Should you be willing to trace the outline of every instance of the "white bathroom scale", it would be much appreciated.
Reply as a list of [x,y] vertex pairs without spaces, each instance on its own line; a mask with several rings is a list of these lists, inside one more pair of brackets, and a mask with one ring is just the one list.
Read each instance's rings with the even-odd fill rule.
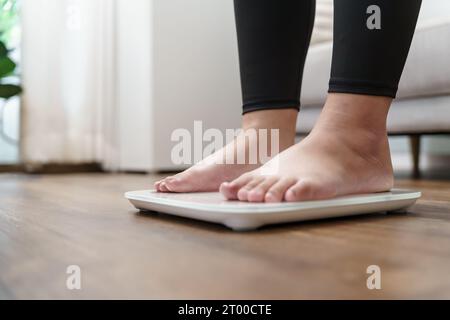
[[228,201],[219,193],[159,193],[155,191],[139,191],[129,192],[124,195],[138,210],[156,212],[215,223],[222,224],[236,231],[244,231],[257,229],[265,225],[348,216],[372,213],[381,213],[405,210],[416,202],[421,196],[421,192],[395,189],[390,192],[348,196],[327,200],[298,202],[294,203],[251,203],[235,201]]

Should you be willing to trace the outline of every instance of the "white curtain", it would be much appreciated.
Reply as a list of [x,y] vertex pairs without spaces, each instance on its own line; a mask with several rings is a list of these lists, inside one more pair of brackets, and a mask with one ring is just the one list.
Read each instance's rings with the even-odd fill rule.
[[119,140],[117,127],[116,64],[116,0],[23,0],[22,5],[22,74],[25,91],[23,98],[22,137],[22,158],[25,163],[85,163],[98,162],[103,164],[106,169],[117,169],[119,165]]

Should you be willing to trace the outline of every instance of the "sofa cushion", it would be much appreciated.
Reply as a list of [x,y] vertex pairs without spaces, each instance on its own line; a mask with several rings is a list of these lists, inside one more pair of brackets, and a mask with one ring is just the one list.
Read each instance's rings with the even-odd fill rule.
[[[450,132],[450,100],[450,95],[446,96],[427,97],[412,99],[398,100],[394,102],[389,114],[387,127],[390,134],[432,133],[439,133]],[[319,116],[321,111],[320,106],[304,106],[301,110],[297,128],[298,132],[304,134],[311,131]]]
[[[397,98],[401,99],[440,94],[446,94],[450,93],[450,65],[449,61],[450,43],[450,19],[445,19],[423,24],[422,24],[416,32],[402,78],[399,87]],[[320,105],[325,99],[328,88],[328,83],[330,75],[332,52],[332,43],[328,42],[312,46],[310,49],[306,63],[305,68],[302,92],[302,105]]]

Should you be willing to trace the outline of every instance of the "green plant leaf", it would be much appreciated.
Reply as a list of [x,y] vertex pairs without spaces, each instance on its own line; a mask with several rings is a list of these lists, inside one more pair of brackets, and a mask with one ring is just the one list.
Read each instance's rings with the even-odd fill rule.
[[0,58],[5,58],[7,56],[8,52],[8,51],[4,43],[0,41]]
[[2,58],[0,58],[0,78],[6,77],[7,76],[13,73],[16,67],[16,65],[10,58],[6,57]]
[[22,92],[22,88],[20,86],[16,85],[6,85],[0,84],[0,98],[7,99],[18,95]]

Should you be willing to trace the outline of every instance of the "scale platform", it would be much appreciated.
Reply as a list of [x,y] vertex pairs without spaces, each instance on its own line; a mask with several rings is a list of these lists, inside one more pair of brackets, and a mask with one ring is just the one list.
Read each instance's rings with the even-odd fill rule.
[[245,231],[257,229],[265,225],[349,216],[372,213],[404,211],[418,200],[421,196],[421,192],[395,189],[390,192],[348,196],[327,200],[298,202],[294,203],[251,203],[225,200],[220,193],[159,193],[155,191],[139,191],[129,192],[124,195],[138,210],[145,211],[158,212],[193,219],[222,224],[236,231]]

